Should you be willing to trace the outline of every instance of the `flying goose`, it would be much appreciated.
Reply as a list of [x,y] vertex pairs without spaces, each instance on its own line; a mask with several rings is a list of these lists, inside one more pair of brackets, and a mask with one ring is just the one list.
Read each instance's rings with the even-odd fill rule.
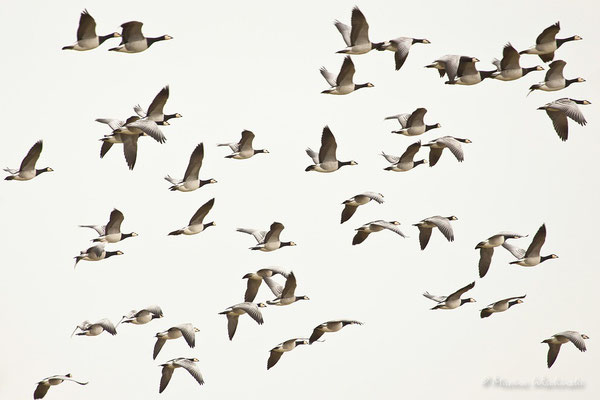
[[158,41],[174,39],[171,36],[167,35],[151,38],[146,38],[142,33],[142,27],[143,23],[138,21],[131,21],[121,25],[122,30],[121,37],[122,35],[122,40],[119,46],[109,49],[109,51],[113,51],[127,53],[139,53],[149,48],[154,43]]
[[264,323],[262,315],[259,309],[260,308],[268,307],[263,303],[259,303],[255,304],[250,302],[243,302],[245,303],[240,303],[227,308],[225,311],[218,313],[221,315],[226,315],[228,320],[228,331],[229,339],[232,340],[237,328],[239,316],[247,313],[254,320],[260,325]]
[[77,32],[77,40],[75,44],[70,46],[64,46],[61,50],[69,50],[84,51],[93,49],[97,47],[109,38],[120,37],[121,35],[116,32],[103,36],[98,36],[95,31],[96,23],[94,19],[87,10],[84,10],[80,16],[79,24]]
[[228,146],[234,153],[226,156],[224,158],[242,159],[246,159],[250,158],[256,154],[263,153],[269,153],[269,151],[265,149],[256,150],[252,148],[252,143],[255,136],[254,133],[248,130],[244,130],[241,135],[241,140],[236,143],[226,143],[216,145],[218,146]]
[[36,169],[35,166],[40,156],[44,141],[40,140],[32,146],[23,160],[18,170],[16,169],[5,168],[4,170],[12,175],[5,177],[5,180],[11,180],[24,181],[29,180],[45,172],[51,172],[54,170],[48,167],[41,169]]
[[277,363],[284,353],[294,350],[297,346],[310,344],[308,339],[304,338],[294,338],[285,341],[277,345],[277,346],[270,350],[270,355],[267,362],[267,370],[268,370],[277,364]]
[[404,238],[408,237],[397,227],[401,224],[397,221],[391,221],[377,220],[365,224],[360,227],[354,230],[358,231],[353,238],[352,244],[355,245],[362,243],[370,234],[375,232],[379,232],[385,229],[389,230],[396,233]]
[[124,315],[120,321],[118,322],[117,326],[122,323],[128,323],[136,325],[140,325],[148,323],[154,319],[161,318],[164,316],[161,308],[157,305],[153,305],[140,310],[132,310],[128,313]]
[[423,118],[427,112],[427,108],[418,108],[411,113],[405,113],[386,117],[384,120],[397,119],[401,125],[402,129],[396,131],[392,131],[392,133],[401,134],[407,136],[415,136],[420,135],[432,129],[441,128],[441,124],[438,123],[430,125],[425,124]]
[[244,298],[244,302],[253,302],[257,294],[259,288],[263,280],[265,281],[270,288],[276,283],[270,279],[275,275],[280,274],[286,278],[289,276],[289,272],[277,267],[271,267],[265,268],[259,270],[254,273],[248,273],[241,279],[247,279],[247,287]]
[[561,345],[570,342],[574,344],[581,352],[586,352],[586,346],[584,340],[590,338],[585,334],[581,334],[575,331],[566,331],[555,334],[550,338],[543,341],[540,343],[547,343],[549,347],[547,358],[547,364],[549,369],[553,365],[557,357],[561,347]]
[[546,227],[544,223],[538,230],[526,251],[522,249],[507,243],[503,245],[514,257],[518,259],[517,261],[510,262],[510,264],[515,264],[527,267],[533,267],[549,259],[555,259],[559,257],[555,254],[553,254],[541,257],[540,254],[541,248],[545,242],[546,234]]
[[479,61],[479,59],[472,57],[456,55],[446,55],[435,60],[432,64],[430,64],[424,67],[428,68],[432,68],[437,69],[441,78],[447,75],[450,82],[452,82],[456,79],[460,63],[461,64],[467,62],[474,63]]
[[[270,305],[283,306],[292,304],[300,300],[310,300],[308,296],[295,296],[295,290],[297,285],[295,276],[293,272],[290,272],[286,278],[285,286],[283,287],[280,285],[268,285],[276,297],[273,301],[267,301],[267,304]],[[266,278],[266,282],[268,283],[270,278]]]
[[478,266],[480,278],[483,278],[487,273],[489,269],[494,251],[494,247],[502,246],[506,248],[508,239],[513,239],[526,237],[526,235],[522,235],[512,232],[500,232],[477,244],[475,249],[480,249],[480,258]]
[[200,361],[196,358],[176,358],[159,365],[162,367],[162,371],[159,389],[159,393],[162,393],[165,389],[170,381],[172,376],[175,369],[179,368],[183,368],[189,372],[200,385],[204,385],[204,380],[197,364],[196,363]]
[[79,261],[83,260],[90,261],[98,261],[103,260],[112,256],[125,254],[121,250],[113,251],[107,251],[106,252],[103,241],[83,251],[80,251],[80,255],[74,257],[75,261],[74,269]]
[[584,126],[588,123],[579,108],[577,104],[584,105],[592,104],[587,100],[579,100],[568,98],[562,98],[549,103],[548,103],[543,106],[538,108],[538,110],[545,110],[552,121],[555,130],[562,141],[566,141],[568,138],[568,124],[567,117]]
[[363,13],[355,6],[352,11],[351,22],[351,27],[336,20],[334,24],[342,36],[348,48],[338,51],[336,53],[358,55],[367,53],[375,48],[375,44],[370,41],[368,33],[369,26]]
[[[113,133],[110,135],[106,135],[101,139],[102,143],[100,154],[100,158],[103,158],[111,148],[113,144],[123,144],[124,156],[130,170],[133,170],[137,157],[137,144],[140,136],[147,136],[147,134],[143,132],[136,134],[129,134]],[[94,121],[106,124],[114,131],[126,125],[134,122],[140,119],[138,116],[131,116],[125,121],[114,119],[99,118]]]
[[[124,138],[131,135],[137,138],[144,134],[151,137],[160,143],[165,143],[167,139],[166,138],[155,121],[148,119],[143,119],[137,118],[131,118],[123,125],[112,131],[115,134],[121,134],[121,137]],[[161,125],[170,125],[165,120]],[[97,120],[99,122],[103,122],[98,120]]]
[[478,59],[474,58],[470,60],[461,58],[459,62],[458,67],[456,74],[457,79],[453,80],[446,81],[445,84],[457,85],[473,85],[479,83],[485,79],[491,77],[497,70],[489,71],[480,71],[475,68],[475,63],[479,61]]
[[341,222],[342,224],[351,218],[356,211],[359,206],[364,205],[368,203],[372,200],[380,204],[384,202],[384,197],[381,193],[369,192],[365,192],[354,196],[347,200],[342,203],[344,206],[341,217]]
[[536,39],[536,45],[526,50],[519,52],[519,54],[532,54],[539,55],[543,62],[548,62],[552,61],[554,57],[554,53],[560,46],[566,42],[577,40],[582,40],[582,38],[577,35],[562,39],[556,39],[555,36],[560,30],[560,23],[557,22],[545,29]]
[[565,79],[563,75],[563,70],[566,64],[566,62],[562,60],[557,60],[550,63],[550,68],[546,73],[544,81],[530,86],[528,95],[532,93],[534,90],[555,91],[563,89],[574,83],[586,82],[584,81],[586,80],[580,77],[572,79]]
[[34,392],[34,399],[42,399],[46,394],[51,386],[55,386],[60,384],[64,381],[71,381],[76,383],[80,385],[86,385],[90,382],[81,382],[76,380],[71,377],[73,376],[69,373],[65,375],[56,375],[48,377],[38,382],[36,388]]
[[346,56],[339,73],[337,77],[328,71],[325,67],[321,67],[320,71],[322,75],[331,87],[332,88],[320,92],[324,94],[343,95],[351,93],[361,88],[368,87],[375,87],[372,83],[357,84],[353,83],[353,78],[355,71],[354,65],[350,56]]
[[333,332],[337,332],[341,330],[345,326],[354,324],[359,325],[363,325],[363,323],[358,321],[352,320],[334,320],[325,322],[315,327],[309,339],[309,344],[311,344],[318,340],[324,333]]
[[278,222],[273,222],[268,232],[252,229],[238,228],[237,231],[252,235],[257,241],[258,245],[249,249],[254,250],[259,250],[265,252],[270,252],[286,246],[296,246],[295,242],[281,242],[279,238],[281,232],[284,228],[284,225]]
[[120,229],[124,218],[123,213],[114,208],[110,215],[109,222],[105,225],[78,225],[82,227],[94,229],[98,233],[99,237],[92,240],[94,242],[98,242],[115,243],[130,237],[135,237],[139,235],[135,232],[127,233],[121,233]]
[[204,180],[199,180],[199,171],[202,165],[204,154],[204,148],[203,143],[198,144],[190,156],[190,157],[187,169],[186,169],[183,180],[178,180],[173,178],[168,175],[164,178],[173,185],[168,190],[175,191],[188,192],[193,191],[207,184],[212,184],[218,182],[214,179]]
[[199,233],[203,231],[207,228],[211,226],[216,226],[215,222],[211,222],[204,224],[203,221],[208,213],[212,208],[214,204],[214,198],[213,198],[200,207],[192,217],[189,222],[188,226],[184,228],[170,232],[168,235],[179,235],[183,234],[188,235],[193,235]]
[[109,333],[114,336],[117,332],[115,327],[110,320],[106,319],[102,319],[94,323],[87,320],[83,321],[81,324],[77,325],[73,332],[71,338],[79,328],[80,332],[75,335],[82,336],[96,336],[100,334],[105,331]]
[[419,165],[426,163],[427,161],[423,159],[414,161],[414,157],[421,147],[421,142],[419,141],[414,143],[407,147],[406,151],[400,157],[386,154],[383,150],[381,154],[391,165],[383,169],[387,171],[403,172],[408,171]]
[[466,303],[475,302],[474,298],[461,299],[461,296],[466,292],[470,290],[475,286],[475,282],[473,282],[468,285],[447,296],[438,296],[432,295],[427,292],[423,294],[427,298],[439,303],[430,310],[443,309],[454,309],[459,307]]
[[524,68],[521,67],[519,62],[520,56],[517,50],[508,42],[504,47],[502,60],[493,59],[492,63],[497,67],[497,71],[492,74],[492,78],[504,81],[510,81],[518,79],[533,71],[540,71],[544,70],[543,67],[539,66]]
[[148,108],[145,112],[138,103],[133,109],[140,118],[146,118],[150,120],[154,121],[159,125],[169,125],[167,121],[173,118],[180,118],[183,116],[179,113],[169,114],[164,114],[163,109],[169,97],[169,86],[167,85],[157,94]]
[[413,225],[419,227],[419,238],[421,250],[425,249],[428,243],[432,233],[432,228],[438,228],[445,237],[450,242],[454,241],[453,229],[450,222],[458,219],[454,216],[446,217],[438,216],[434,216],[425,219]]
[[195,333],[199,332],[199,329],[195,327],[190,323],[185,323],[170,328],[162,332],[157,333],[155,336],[157,340],[154,347],[153,354],[153,359],[156,359],[157,356],[166,342],[167,340],[171,340],[183,337],[190,348],[195,348]]
[[494,313],[503,312],[507,310],[514,305],[523,303],[522,299],[526,297],[526,295],[521,296],[511,297],[506,299],[500,300],[490,304],[485,308],[481,310],[480,315],[481,318],[485,318],[488,317]]
[[464,161],[464,155],[461,144],[462,143],[468,144],[473,143],[468,139],[457,138],[450,136],[444,136],[431,141],[428,143],[422,145],[430,148],[429,157],[429,164],[431,168],[437,163],[441,156],[444,149],[447,147],[460,163]]
[[417,43],[428,44],[432,43],[426,39],[419,39],[407,37],[398,37],[398,38],[383,42],[374,44],[374,46],[377,50],[382,51],[388,50],[394,52],[395,66],[396,71],[400,70],[407,58],[412,45]]
[[338,161],[336,156],[337,144],[334,136],[328,126],[324,126],[321,139],[321,146],[318,154],[310,148],[305,149],[308,156],[313,160],[314,164],[306,167],[305,171],[314,171],[326,173],[333,172],[346,165],[357,165],[357,162],[353,161]]

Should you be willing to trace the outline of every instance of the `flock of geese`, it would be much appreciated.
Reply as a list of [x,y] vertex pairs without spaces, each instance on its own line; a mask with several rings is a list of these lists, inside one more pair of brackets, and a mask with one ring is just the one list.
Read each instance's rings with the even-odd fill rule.
[[[488,79],[508,81],[522,78],[531,72],[545,70],[542,66],[520,67],[520,55],[538,55],[544,63],[551,62],[543,82],[530,86],[530,91],[556,91],[578,82],[584,82],[583,78],[565,79],[562,72],[567,62],[554,59],[555,53],[566,42],[581,40],[577,35],[561,39],[555,38],[561,29],[558,22],[543,30],[530,50],[518,51],[509,43],[504,47],[502,59],[493,61],[496,70],[482,71],[476,69],[477,58],[463,55],[444,55],[425,67],[436,69],[441,77],[447,76],[446,84],[473,85]],[[365,54],[373,50],[394,52],[395,70],[403,68],[413,44],[430,44],[430,40],[405,37],[374,43],[369,40],[369,26],[363,13],[356,7],[352,10],[351,25],[334,21],[347,47],[337,52],[346,55],[338,74],[334,75],[323,66],[320,71],[330,87],[321,93],[336,95],[347,95],[359,89],[373,87],[372,82],[354,84],[355,67],[351,55]],[[237,329],[239,317],[246,314],[260,325],[264,322],[261,309],[268,306],[287,306],[301,300],[310,300],[307,295],[296,295],[297,280],[294,272],[270,266],[246,274],[247,286],[243,302],[229,307],[218,314],[226,315],[228,336],[232,341]],[[108,125],[111,131],[101,139],[100,157],[104,158],[114,144],[122,145],[128,168],[133,169],[136,163],[138,138],[148,136],[162,144],[167,140],[161,129],[172,119],[182,117],[179,113],[165,114],[163,110],[169,97],[169,87],[165,86],[156,96],[146,110],[137,104],[134,108],[135,114],[124,119],[100,118],[95,121]],[[108,50],[133,54],[144,51],[156,42],[173,39],[168,35],[149,38],[142,35],[142,22],[132,21],[120,25],[123,31],[97,36],[95,19],[85,10],[81,13],[76,42],[62,50],[85,51],[95,49],[108,39],[121,37],[121,44]],[[489,272],[495,248],[504,247],[515,259],[511,264],[532,268],[548,260],[558,258],[556,254],[540,255],[546,236],[546,227],[543,223],[525,250],[508,242],[528,236],[510,232],[500,232],[474,246],[480,253],[478,267],[479,277],[484,278]],[[469,139],[444,136],[423,144],[419,141],[410,145],[401,156],[380,153],[389,164],[385,171],[405,172],[427,162],[433,168],[447,148],[460,163],[465,159],[462,145],[472,143]],[[139,235],[120,231],[125,215],[114,208],[106,225],[80,225],[94,230],[99,236],[92,240],[92,245],[75,256],[75,267],[81,261],[101,261],[124,253],[120,250],[109,251],[105,247]],[[143,309],[128,311],[116,325],[106,318],[95,322],[85,321],[77,325],[71,336],[96,336],[105,332],[116,336],[119,324],[142,325],[164,316],[160,306],[154,305]],[[345,166],[358,165],[355,160],[341,161],[337,159],[337,142],[330,128],[324,126],[319,151],[307,148],[306,153],[313,162],[304,169],[309,172],[331,173]],[[561,98],[538,108],[547,112],[559,137],[564,141],[568,138],[568,117],[583,126],[587,123],[578,106],[591,103],[586,100]],[[303,345],[311,345],[327,333],[337,332],[346,326],[363,324],[354,320],[332,320],[316,325],[309,338],[301,337],[286,340],[271,349],[267,364],[267,370],[275,366],[283,354]],[[166,176],[171,191],[190,192],[217,181],[211,178],[200,179],[200,170],[204,156],[204,143],[200,143],[193,150],[182,179]],[[238,232],[251,235],[256,242],[250,249],[269,253],[296,243],[279,239],[285,226],[279,222],[273,222],[268,229],[238,228]],[[440,123],[426,124],[424,118],[428,109],[420,107],[412,112],[385,117],[399,122],[400,128],[391,132],[407,136],[418,136],[442,127]],[[431,216],[413,224],[418,228],[420,249],[425,250],[435,228],[450,242],[455,239],[451,222],[459,220],[456,216]],[[41,139],[33,145],[17,169],[4,169],[10,174],[5,180],[27,181],[53,169],[49,167],[35,169],[43,148]],[[157,333],[152,355],[155,360],[167,341],[183,338],[190,348],[195,348],[195,334],[200,330],[190,323],[183,323]],[[176,368],[184,368],[201,385],[205,383],[198,365],[199,359],[179,357],[163,362],[159,392],[164,392]],[[586,351],[585,341],[589,337],[574,331],[564,331],[541,342],[549,345],[547,366],[553,366],[562,344],[572,342],[579,351]],[[212,198],[195,211],[187,225],[172,231],[167,235],[196,235],[217,224],[205,221],[216,201]],[[451,310],[476,301],[462,296],[476,286],[474,281],[446,296],[423,293],[425,297],[436,303],[432,310]],[[217,144],[232,151],[224,157],[240,160],[270,151],[253,147],[254,133],[244,129],[238,142]],[[405,238],[398,221],[375,220],[357,227],[351,244],[359,245],[372,234],[386,230]],[[372,202],[384,203],[383,193],[363,192],[343,201],[341,224],[351,219],[358,208]],[[526,294],[497,300],[480,310],[480,318],[486,318],[522,303]],[[67,374],[50,376],[38,382],[33,399],[43,398],[51,387],[66,381],[87,385]],[[262,303],[254,302],[263,281],[275,299]],[[430,148],[428,159],[414,160],[422,146]],[[285,281],[280,283],[276,279],[278,275]]]

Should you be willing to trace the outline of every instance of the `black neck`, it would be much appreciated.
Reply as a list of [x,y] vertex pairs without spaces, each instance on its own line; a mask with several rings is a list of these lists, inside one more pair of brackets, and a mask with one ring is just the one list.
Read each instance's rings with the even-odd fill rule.
[[214,222],[211,222],[204,224],[204,229],[205,229],[211,226],[215,226],[215,223]]
[[468,299],[461,299],[461,304],[460,304],[461,306],[466,303],[468,303],[471,301]]
[[118,255],[118,251],[107,251],[105,257],[106,258],[108,258],[115,255]]
[[479,71],[481,79],[482,80],[483,80],[492,76],[492,74],[496,73],[498,71],[496,70],[492,71]]
[[549,255],[541,257],[540,262],[540,263],[553,258],[552,255]]
[[122,233],[121,236],[121,240],[128,238],[133,236],[133,232],[131,233]]
[[419,165],[424,163],[426,161],[422,159],[423,160],[414,161],[413,165],[414,164],[413,168],[414,167],[415,167]]
[[167,121],[171,119],[176,117],[177,114],[165,114],[163,120],[163,121]]
[[363,83],[365,84],[355,84],[355,88],[353,89],[357,90],[361,88],[368,87],[368,83]]
[[578,78],[573,78],[575,79],[567,79],[565,82],[565,87],[566,87],[573,83],[577,83],[578,82]]
[[108,39],[116,37],[114,35],[114,33],[112,33],[104,36],[99,36],[99,44],[101,44]]
[[265,149],[261,149],[259,150],[254,150],[254,153],[265,153]]
[[280,247],[282,247],[291,246],[291,242],[280,242]]
[[150,38],[146,38],[148,46],[149,47],[155,42],[165,40],[165,37],[163,36],[159,36],[161,37]]
[[200,182],[199,186],[202,187],[203,185],[210,184],[213,179],[209,179],[207,180],[202,180],[198,181]]
[[533,71],[537,69],[537,67],[529,67],[527,68],[522,68],[522,76],[524,76],[528,74],[528,73]]
[[347,165],[351,165],[352,161],[338,161],[338,167],[346,166]]
[[514,305],[518,304],[518,301],[516,300],[512,301],[511,300],[508,304],[508,308],[512,307]]
[[38,175],[45,172],[49,172],[47,170],[47,168],[43,168],[45,169],[36,169],[36,175]]
[[438,127],[437,124],[433,124],[435,125],[426,125],[425,131],[426,131],[437,128]]
[[557,48],[558,48],[564,43],[569,41],[573,41],[575,40],[575,36],[571,36],[571,37],[560,39],[556,39]]

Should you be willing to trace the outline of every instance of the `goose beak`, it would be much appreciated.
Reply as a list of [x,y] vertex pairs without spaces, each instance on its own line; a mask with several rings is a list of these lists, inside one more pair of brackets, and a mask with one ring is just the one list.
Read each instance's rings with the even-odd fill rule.
[[422,43],[425,44],[429,44],[432,42],[428,41],[430,40],[424,39]]

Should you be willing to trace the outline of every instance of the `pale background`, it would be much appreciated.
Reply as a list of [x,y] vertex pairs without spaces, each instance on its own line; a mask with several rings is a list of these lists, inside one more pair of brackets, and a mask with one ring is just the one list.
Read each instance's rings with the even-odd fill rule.
[[[3,276],[0,282],[0,399],[30,399],[37,382],[46,376],[70,372],[90,385],[63,384],[50,390],[47,399],[164,398],[327,398],[507,398],[591,398],[599,394],[597,345],[600,334],[596,303],[599,259],[596,242],[598,115],[598,7],[595,2],[509,2],[477,4],[470,2],[358,2],[370,25],[373,42],[406,35],[431,40],[431,45],[415,45],[401,71],[395,73],[392,52],[354,56],[357,83],[369,81],[376,86],[340,98],[318,94],[328,86],[317,70],[322,65],[337,73],[344,57],[333,52],[346,46],[332,23],[335,18],[348,23],[354,2],[210,2],[106,1],[1,2],[4,59],[2,97],[4,143],[0,148],[1,166],[17,167],[34,141],[45,139],[39,166],[56,170],[29,182],[0,183]],[[509,40],[519,50],[533,45],[539,32],[559,19],[562,27],[559,38],[580,34],[585,40],[565,44],[556,57],[568,61],[564,75],[588,79],[557,93],[536,92],[525,98],[529,86],[543,79],[544,72],[535,72],[516,82],[486,81],[473,87],[450,87],[425,65],[444,54],[464,54],[480,58],[479,68],[487,70]],[[511,255],[497,249],[489,274],[468,294],[479,301],[451,311],[428,311],[433,303],[420,295],[424,290],[445,295],[478,278],[476,243],[503,229],[533,235],[544,221],[549,232],[542,254],[556,253],[561,257],[530,269],[508,265]],[[166,83],[172,88],[165,112],[184,115],[165,128],[167,144],[141,139],[135,171],[127,171],[120,146],[100,160],[98,138],[109,131],[94,118],[126,118],[138,102],[145,108]],[[216,314],[243,299],[245,273],[274,264],[296,271],[299,293],[312,299],[288,307],[263,309],[263,327],[243,315],[233,342],[226,337],[226,317]],[[421,166],[407,173],[385,172],[380,150],[399,155],[416,139],[389,134],[398,124],[383,117],[427,107],[426,122],[444,125],[420,137],[424,141],[446,135],[470,138],[462,165],[446,152],[436,167]],[[173,41],[155,43],[149,51],[136,55],[106,52],[120,41],[113,38],[91,52],[60,51],[74,41],[80,12],[85,8],[96,18],[98,34],[108,34],[130,19],[143,21],[146,36],[173,35]],[[123,232],[136,231],[140,236],[108,247],[126,254],[99,263],[81,262],[74,272],[72,257],[89,246],[94,233],[76,225],[106,222],[113,206],[124,212]],[[106,317],[116,322],[126,311],[156,303],[162,306],[166,317],[143,326],[122,325],[117,336],[68,337],[77,323]],[[366,323],[324,336],[327,341],[286,354],[272,370],[265,370],[269,350],[284,339],[306,336],[323,320],[353,318]],[[592,101],[581,109],[590,123],[584,129],[570,121],[570,141],[561,143],[545,113],[535,108],[564,96]],[[329,124],[337,139],[339,159],[359,162],[333,174],[306,173],[305,146],[318,147],[323,125]],[[220,182],[191,193],[168,192],[164,174],[182,176],[194,145],[205,142],[206,154],[200,176]],[[285,223],[282,240],[294,240],[299,246],[270,253],[251,252],[252,237],[234,231],[238,227],[267,228],[273,220]],[[436,231],[424,253],[418,247],[418,231],[410,224],[434,215],[456,215],[454,243],[449,243]],[[177,356],[197,357],[206,382],[202,388],[184,371],[177,371],[165,392],[159,396],[160,363]],[[587,354],[566,344],[551,371],[546,368],[547,346],[540,341],[565,329],[589,334]],[[180,340],[168,342],[155,362],[151,357],[155,333],[186,321],[200,327],[195,350]],[[486,378],[533,384],[535,379],[585,383],[586,389],[575,392],[484,388]],[[207,218],[218,226],[193,237],[166,237],[167,232],[185,226],[196,208],[214,196],[217,203]],[[354,228],[374,219],[400,220],[409,240],[388,232],[374,234],[361,246],[350,246]],[[228,151],[215,143],[237,140],[243,128],[256,132],[255,147],[271,151],[243,161],[224,159]],[[347,224],[338,224],[343,200],[368,189],[385,194],[386,203],[363,206]],[[527,293],[526,303],[481,321],[477,311],[492,301]],[[522,66],[543,64],[536,56],[522,56]],[[258,302],[272,298],[262,287]],[[526,247],[532,237],[514,243]]]

